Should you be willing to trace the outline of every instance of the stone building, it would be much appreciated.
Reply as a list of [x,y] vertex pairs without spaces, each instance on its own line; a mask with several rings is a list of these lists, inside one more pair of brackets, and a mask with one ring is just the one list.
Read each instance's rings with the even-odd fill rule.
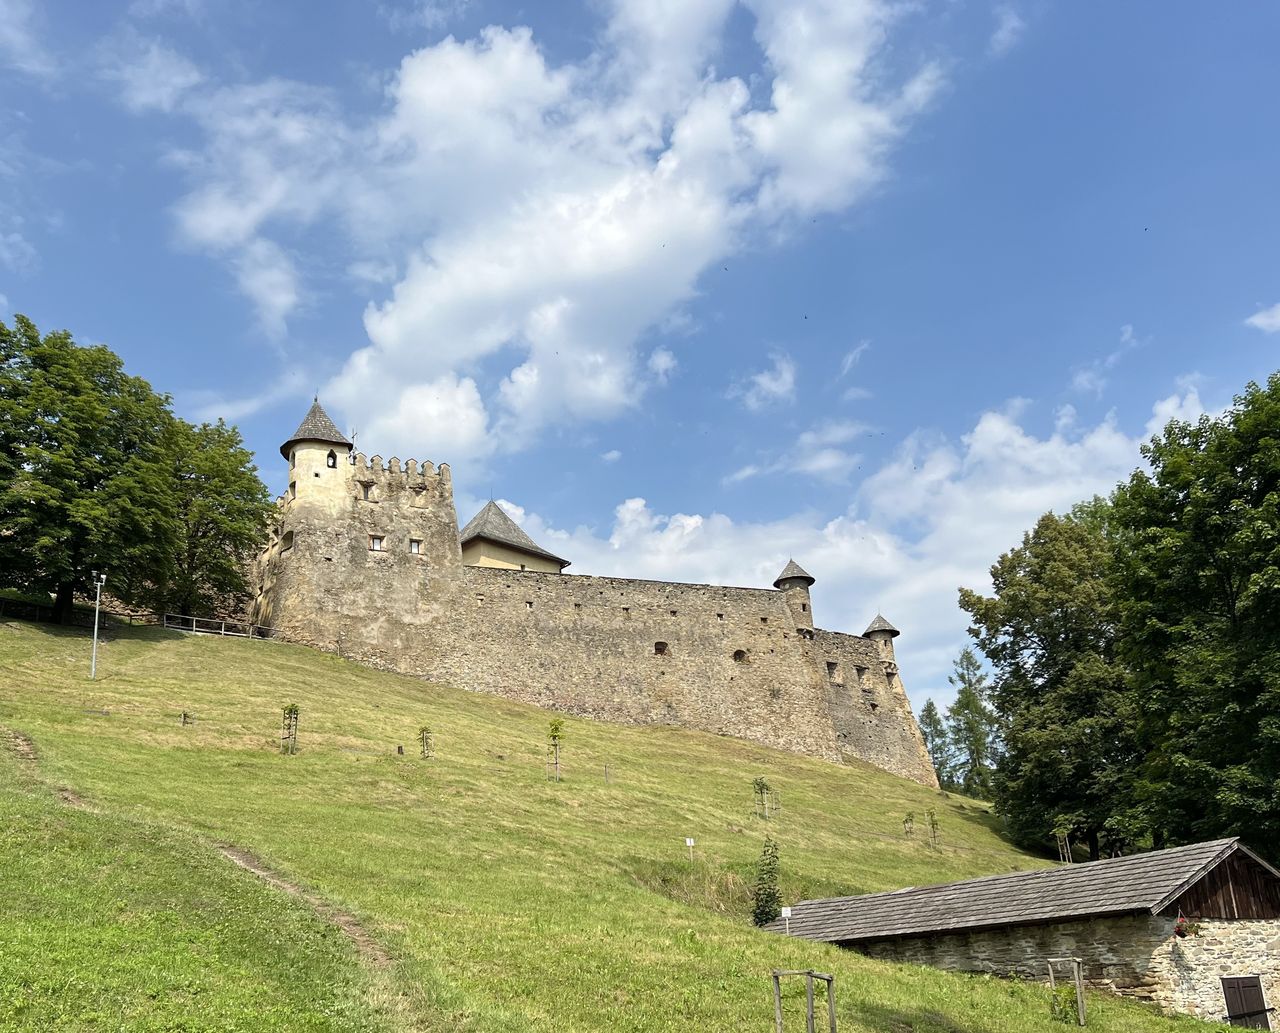
[[568,562],[537,545],[493,502],[459,532],[449,466],[357,454],[317,402],[281,450],[291,473],[271,539],[259,560],[254,619],[275,634],[384,668],[598,719],[637,724],[671,724],[718,733],[836,761],[854,757],[930,786],[938,784],[900,680],[892,642],[899,632],[879,616],[861,637],[816,628],[808,590],[815,580],[792,560],[769,588],[739,588],[563,574]]
[[792,907],[790,919],[771,923],[771,930],[851,948],[883,960],[1044,980],[1049,958],[1081,958],[1087,984],[1156,1003],[1165,1010],[1269,1030],[1270,1002],[1280,1001],[1280,873],[1234,838],[1130,856],[861,896],[806,901]]

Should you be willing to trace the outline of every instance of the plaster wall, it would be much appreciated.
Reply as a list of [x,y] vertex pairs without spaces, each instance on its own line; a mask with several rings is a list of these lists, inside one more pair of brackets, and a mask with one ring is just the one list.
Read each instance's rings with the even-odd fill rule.
[[974,971],[1046,981],[1045,959],[1052,957],[1081,957],[1086,981],[1094,987],[1153,1002],[1166,1011],[1186,1013],[1211,1021],[1223,1021],[1227,1011],[1221,983],[1222,976],[1260,976],[1267,1005],[1280,1005],[1280,920],[1200,920],[1201,933],[1181,939],[1173,935],[1174,917],[1134,915],[852,944],[857,951],[885,960],[922,964],[954,971]]
[[464,565],[517,570],[524,569],[543,572],[558,573],[562,567],[552,560],[484,539],[476,538],[462,545],[462,561]]

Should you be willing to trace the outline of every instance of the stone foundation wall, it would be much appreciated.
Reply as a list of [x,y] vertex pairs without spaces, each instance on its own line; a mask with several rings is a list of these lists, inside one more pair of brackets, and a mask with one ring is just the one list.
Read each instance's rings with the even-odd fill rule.
[[1166,1011],[1185,1013],[1215,1022],[1225,1019],[1226,1006],[1221,984],[1222,976],[1260,976],[1268,1006],[1280,1004],[1280,920],[1201,920],[1201,933],[1183,939],[1173,936],[1174,917],[1137,915],[892,940],[851,946],[861,952],[885,960],[922,964],[954,971],[974,971],[1046,981],[1045,959],[1052,957],[1081,957],[1087,982],[1094,987],[1153,1002]]

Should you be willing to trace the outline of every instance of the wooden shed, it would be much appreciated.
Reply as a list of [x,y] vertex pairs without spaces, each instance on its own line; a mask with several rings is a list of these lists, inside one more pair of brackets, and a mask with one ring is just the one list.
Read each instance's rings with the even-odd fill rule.
[[1280,872],[1234,838],[1123,857],[860,896],[806,901],[793,905],[790,920],[772,923],[771,930],[851,948],[885,960],[921,963],[946,969],[1045,979],[1048,958],[1083,958],[1085,978],[1091,985],[1156,1002],[1164,1009],[1253,1028],[1270,1029],[1273,1004],[1280,1001]]

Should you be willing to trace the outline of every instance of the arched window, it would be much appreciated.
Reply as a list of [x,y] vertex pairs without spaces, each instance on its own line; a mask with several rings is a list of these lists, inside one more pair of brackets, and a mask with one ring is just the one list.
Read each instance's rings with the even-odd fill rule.
[[291,530],[284,533],[281,540],[280,547],[281,552],[287,551],[293,548],[294,542],[294,531]]
[[337,458],[336,454],[333,450],[329,450],[327,457],[327,467],[333,469],[337,468]]
[[660,656],[665,656],[669,655],[669,647],[667,642],[663,641],[656,641],[654,647],[654,654]]
[[740,649],[733,651],[732,657],[735,662],[740,663],[744,663],[748,661],[748,656],[747,651]]

